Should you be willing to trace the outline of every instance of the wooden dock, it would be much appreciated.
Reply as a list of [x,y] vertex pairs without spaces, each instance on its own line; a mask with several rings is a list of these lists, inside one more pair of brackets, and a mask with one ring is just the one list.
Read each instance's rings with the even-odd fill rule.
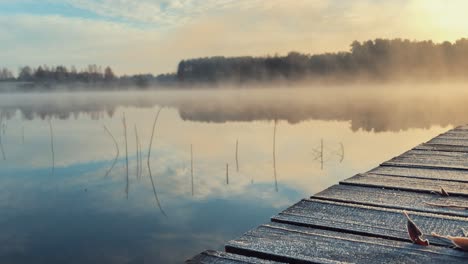
[[[390,160],[371,170],[345,180],[311,197],[301,201],[275,216],[270,221],[246,233],[239,238],[228,242],[225,246],[225,252],[213,251],[206,251],[187,261],[187,263],[368,263],[463,263],[468,264],[468,253],[454,248],[447,241],[430,236],[431,232],[454,236],[464,236],[468,228],[468,210],[462,207],[468,207],[468,125],[455,128]],[[406,230],[407,221],[402,213],[405,209],[430,242],[430,246],[425,247],[411,243]],[[449,197],[438,194],[442,188],[449,193]],[[452,205],[450,208],[435,205]]]

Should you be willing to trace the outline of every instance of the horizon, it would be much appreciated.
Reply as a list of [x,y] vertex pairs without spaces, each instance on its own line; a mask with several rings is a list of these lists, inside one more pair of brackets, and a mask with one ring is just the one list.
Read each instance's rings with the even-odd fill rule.
[[[26,64],[19,67],[19,69],[13,69],[0,66],[0,70],[8,70],[12,73],[14,78],[17,78],[22,67],[29,67],[33,70],[41,69],[48,70],[53,70],[59,67],[63,67],[67,70],[78,72],[88,72],[90,67],[96,68],[102,74],[108,67],[112,72],[115,65],[107,65],[85,64],[82,68],[78,68],[74,65],[67,65],[63,64],[49,65],[45,64],[31,65]],[[467,40],[467,38],[462,38],[451,41],[447,41],[435,42],[431,39],[423,40],[414,40],[399,38],[388,39],[376,38],[378,39],[366,40],[354,40],[349,46],[348,50],[341,50],[332,52],[318,53],[299,53],[298,54],[311,57],[316,56],[331,54],[348,53],[352,53],[352,45],[356,42],[362,45],[368,42],[375,43],[380,40],[389,41],[408,41],[411,43],[417,43],[430,42],[436,45],[441,45],[448,42],[450,45],[454,45],[458,43]],[[210,56],[186,58],[181,59],[177,64],[193,60],[223,58],[227,59],[250,58],[284,58],[293,53],[297,53],[294,49],[284,54],[269,54],[253,56],[248,54],[236,56],[225,56],[221,55],[217,56]],[[177,68],[172,71],[155,73],[153,72],[139,72],[131,74],[125,72],[115,75],[115,77],[126,77],[150,75],[155,77],[165,75],[170,75],[177,74]],[[113,71],[112,74],[115,74]]]
[[[348,51],[351,42],[380,38],[390,39],[431,40],[437,43],[445,41],[451,42],[464,37],[468,23],[464,21],[463,11],[468,4],[462,1],[452,1],[448,4],[441,1],[400,1],[389,3],[377,0],[359,0],[352,3],[333,0],[300,1],[292,3],[277,0],[266,3],[261,1],[141,1],[137,2],[76,0],[63,1],[49,0],[39,3],[30,0],[10,1],[0,0],[0,23],[3,30],[0,39],[6,52],[0,53],[1,66],[17,71],[20,66],[58,65],[75,66],[80,69],[92,64],[112,67],[117,75],[144,73],[158,74],[176,72],[178,62],[184,59],[220,56],[230,57],[247,56],[286,55],[290,50],[313,55],[328,52]],[[381,14],[380,10],[386,10],[386,14]]]

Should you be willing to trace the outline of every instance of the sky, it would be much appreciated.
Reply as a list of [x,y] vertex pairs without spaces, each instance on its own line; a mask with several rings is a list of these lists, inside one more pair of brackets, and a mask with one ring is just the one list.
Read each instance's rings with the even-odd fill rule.
[[41,64],[75,66],[79,69],[89,64],[110,65],[118,75],[126,74],[149,73],[156,74],[174,72],[179,61],[187,58],[217,56],[255,56],[287,54],[290,50],[313,54],[325,52],[346,51],[353,40],[361,41],[378,38],[407,38],[413,40],[454,41],[467,35],[468,21],[464,15],[468,7],[468,2],[463,0],[397,0],[393,1],[373,0],[171,0],[0,0],[0,67],[7,67],[16,71],[20,66],[29,65],[35,67]]

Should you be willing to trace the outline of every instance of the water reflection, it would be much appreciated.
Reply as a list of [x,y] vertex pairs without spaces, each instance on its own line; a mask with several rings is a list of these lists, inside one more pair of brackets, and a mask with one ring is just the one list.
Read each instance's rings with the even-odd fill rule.
[[339,163],[342,163],[344,159],[344,144],[340,141],[339,144],[340,149],[338,150],[331,149],[329,148],[325,148],[323,139],[320,140],[320,145],[318,148],[314,148],[312,149],[314,157],[313,160],[320,163],[321,170],[323,170],[324,166],[324,164],[337,158]]
[[464,124],[468,119],[464,113],[468,111],[468,106],[465,102],[468,98],[468,91],[462,88],[450,88],[440,85],[436,87],[391,87],[302,89],[297,88],[279,89],[221,90],[172,91],[113,93],[80,93],[68,94],[64,93],[46,94],[4,94],[0,99],[2,115],[9,119],[19,110],[25,120],[54,118],[61,119],[78,118],[80,114],[85,114],[95,120],[113,116],[118,107],[138,107],[147,108],[159,105],[178,109],[181,120],[222,123],[233,121],[247,122],[262,120],[284,120],[292,124],[308,120],[351,121],[351,130],[356,131],[361,130],[380,132],[405,130],[413,128],[428,128],[434,125],[442,126]]
[[3,123],[3,118],[4,114],[2,113],[0,113],[0,152],[1,150],[3,160],[6,160],[6,156],[3,145],[3,138],[6,133],[6,124]]
[[[148,149],[147,164],[149,176],[152,186],[155,199],[157,205],[160,211],[163,215],[167,217],[167,216],[161,205],[160,201],[158,197],[156,189],[151,171],[151,167],[150,162],[152,145],[153,141],[154,134],[157,122],[162,108],[160,107],[156,114],[153,125],[152,130],[151,137]],[[127,179],[128,181],[128,176]]]
[[229,165],[227,162],[226,167],[226,184],[229,185]]
[[235,154],[236,170],[238,173],[239,171],[239,165],[238,152],[239,142],[237,138],[236,141]]
[[[448,129],[429,122],[423,122],[429,129],[411,129],[395,132],[385,129],[380,133],[370,132],[365,128],[355,130],[346,109],[357,108],[354,104],[344,107],[344,99],[331,100],[309,98],[295,99],[299,106],[293,105],[285,92],[269,96],[270,91],[263,90],[252,94],[258,103],[260,93],[267,97],[257,110],[252,109],[254,103],[245,91],[221,91],[216,95],[209,95],[203,91],[185,94],[181,92],[104,94],[45,95],[8,95],[0,97],[0,108],[4,115],[0,141],[7,153],[7,161],[0,160],[0,242],[4,247],[0,248],[0,263],[60,263],[67,262],[86,263],[177,263],[207,248],[220,249],[224,242],[265,221],[280,210],[353,174],[364,171]],[[388,116],[379,127],[389,128],[401,121],[403,113]],[[440,102],[440,113],[425,106],[426,111],[433,112],[435,116],[450,116],[445,111],[450,108],[447,102]],[[380,104],[374,102],[373,106],[362,106],[358,112],[380,113]],[[307,119],[299,123],[286,119],[294,111]],[[446,123],[460,122],[462,113],[454,112]],[[193,116],[204,116],[203,122],[183,119],[184,113]],[[373,128],[376,120],[370,118],[366,125]],[[126,156],[119,152],[126,147]],[[417,115],[424,110],[413,109]],[[404,119],[399,128],[407,126]],[[312,161],[320,156],[319,163]],[[53,104],[49,110],[46,103]],[[133,128],[124,128],[131,123]],[[208,99],[216,103],[207,104]],[[76,118],[63,118],[68,115]]]
[[273,137],[273,169],[274,175],[275,187],[275,191],[278,192],[278,183],[277,179],[276,162],[276,136],[277,120],[274,120]]
[[117,162],[118,158],[119,158],[120,152],[118,145],[118,144],[115,138],[106,126],[104,124],[104,129],[109,136],[110,136],[114,143],[116,150],[116,155],[112,164],[108,170],[107,171],[105,175],[107,177],[114,167]]
[[55,160],[54,143],[54,136],[53,132],[52,123],[50,119],[48,119],[48,122],[50,130],[50,143],[51,153],[51,157],[52,167],[51,165],[52,170],[51,172],[53,176],[54,173],[55,167]]
[[190,170],[191,180],[191,184],[192,196],[194,196],[194,183],[193,166],[193,146],[191,143],[190,148]]

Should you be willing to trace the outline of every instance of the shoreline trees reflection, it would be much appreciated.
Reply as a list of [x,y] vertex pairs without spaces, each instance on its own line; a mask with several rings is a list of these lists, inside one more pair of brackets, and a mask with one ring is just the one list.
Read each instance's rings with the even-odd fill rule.
[[468,118],[465,113],[468,112],[468,91],[458,90],[450,91],[448,87],[444,92],[428,89],[419,89],[413,92],[407,91],[394,92],[389,88],[376,87],[372,89],[350,88],[333,89],[333,92],[323,88],[311,92],[304,89],[281,91],[273,89],[263,89],[243,91],[233,90],[215,92],[208,90],[204,91],[154,92],[90,93],[76,93],[16,94],[1,96],[0,101],[0,111],[4,122],[19,113],[24,120],[47,119],[65,119],[76,118],[80,115],[87,115],[95,121],[106,117],[112,118],[118,107],[152,108],[158,106],[176,108],[181,119],[187,121],[220,123],[233,122],[270,121],[274,120],[283,121],[293,124],[309,120],[340,121],[349,121],[353,131],[361,130],[379,132],[405,130],[415,128],[428,128],[434,125],[446,126],[468,124]]

